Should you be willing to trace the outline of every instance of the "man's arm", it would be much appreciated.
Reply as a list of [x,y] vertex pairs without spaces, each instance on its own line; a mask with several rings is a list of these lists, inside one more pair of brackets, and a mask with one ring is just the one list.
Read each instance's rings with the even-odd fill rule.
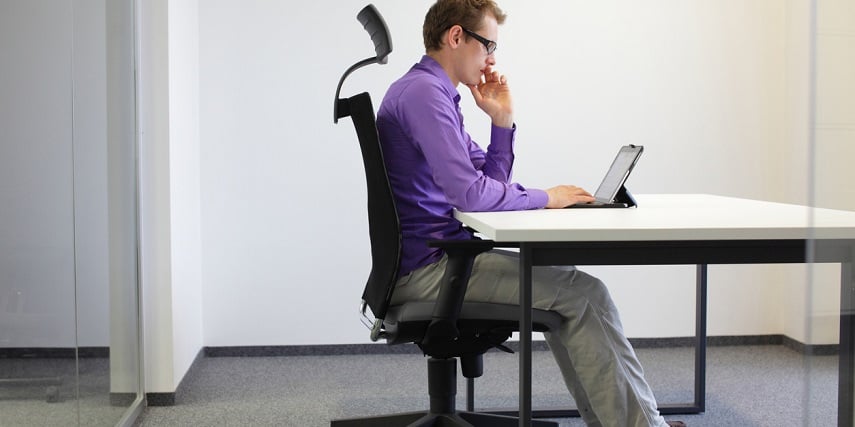
[[491,125],[491,135],[490,142],[486,153],[473,141],[469,140],[469,149],[470,155],[473,165],[489,177],[498,181],[506,183],[510,183],[512,178],[512,172],[515,156],[513,151],[515,135],[515,129],[509,129]]
[[461,210],[472,211],[523,210],[545,207],[548,197],[542,190],[529,190],[519,185],[491,178],[482,171],[483,159],[478,166],[470,156],[473,143],[463,128],[462,119],[455,103],[441,87],[424,81],[411,85],[402,95],[402,99],[397,103],[399,122],[405,124],[404,132],[408,134],[421,152],[432,172],[432,177],[451,205]]
[[[489,67],[485,69],[481,85],[468,85],[477,106],[490,116],[494,127],[513,128],[513,111],[512,100],[509,87],[505,76]],[[545,190],[548,198],[545,208],[563,208],[578,203],[586,203],[594,200],[593,196],[582,188],[568,185],[561,185]],[[513,146],[512,138],[507,147],[510,153],[510,162],[507,166],[507,180],[510,180],[510,169],[513,159]],[[495,142],[496,129],[493,130],[493,137]],[[501,146],[500,150],[504,150],[505,146]]]

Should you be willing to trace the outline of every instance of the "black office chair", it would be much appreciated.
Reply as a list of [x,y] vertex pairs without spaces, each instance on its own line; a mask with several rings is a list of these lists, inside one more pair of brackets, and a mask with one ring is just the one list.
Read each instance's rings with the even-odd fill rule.
[[[411,302],[392,306],[390,302],[397,281],[401,252],[401,229],[376,127],[374,110],[369,93],[362,93],[346,99],[338,98],[344,79],[357,68],[373,63],[385,63],[392,48],[386,24],[373,5],[367,5],[357,16],[374,41],[377,56],[359,62],[345,72],[337,88],[334,111],[335,120],[350,116],[354,124],[362,152],[367,184],[369,231],[371,245],[372,267],[363,295],[363,314],[367,305],[375,319],[370,323],[372,340],[385,339],[388,344],[415,343],[428,357],[428,383],[431,408],[427,411],[363,418],[333,420],[330,426],[484,426],[497,427],[518,425],[518,419],[511,417],[473,412],[472,379],[483,374],[483,353],[495,347],[509,351],[502,345],[519,326],[519,307],[515,305],[464,302],[464,296],[475,256],[493,248],[493,242],[475,239],[463,241],[436,241],[429,244],[443,249],[448,255],[448,264],[437,301]],[[463,376],[470,381],[470,398],[467,404],[469,412],[457,412],[455,399],[457,387],[456,358],[460,359]],[[541,332],[557,327],[563,319],[557,313],[533,309],[533,329]],[[534,421],[535,426],[558,426],[554,422]]]

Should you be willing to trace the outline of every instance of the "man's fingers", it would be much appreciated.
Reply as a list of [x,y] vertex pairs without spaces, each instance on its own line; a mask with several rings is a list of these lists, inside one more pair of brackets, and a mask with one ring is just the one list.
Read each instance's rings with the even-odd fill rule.
[[469,88],[476,102],[477,103],[481,101],[482,99],[482,95],[478,89],[479,88],[475,85],[467,85]]

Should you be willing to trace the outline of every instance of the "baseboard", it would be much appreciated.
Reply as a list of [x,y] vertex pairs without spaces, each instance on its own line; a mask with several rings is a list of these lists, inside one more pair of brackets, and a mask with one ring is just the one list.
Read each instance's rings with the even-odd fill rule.
[[[297,356],[358,355],[375,354],[420,354],[420,349],[413,345],[357,344],[343,344],[339,345],[250,346],[220,346],[204,347],[193,362],[201,357],[264,357]],[[785,335],[769,335],[727,336],[708,336],[707,346],[782,345],[799,353],[809,355],[837,355],[839,346],[835,344],[822,344],[816,345],[806,344]],[[79,357],[84,358],[108,358],[110,354],[110,347],[83,347],[77,348],[43,347],[25,348],[8,347],[0,349],[0,359],[36,359],[53,358],[62,359]],[[663,338],[629,338],[634,348],[657,348],[690,347],[694,345],[695,337],[667,337]],[[545,341],[534,341],[533,350],[548,350]],[[519,348],[514,340],[505,344],[515,351]]]
[[358,344],[357,344],[344,344],[340,345],[296,345],[274,346],[230,346],[208,347],[203,348],[205,357],[269,357],[292,356],[315,356],[348,355],[393,354],[421,354],[421,350],[415,345]]
[[108,358],[110,354],[110,347],[4,347],[0,349],[0,359],[6,358],[11,359],[40,359],[53,358],[58,359],[89,358]]
[[[359,344],[339,345],[266,346],[220,346],[204,347],[204,357],[272,357],[350,355],[391,354],[420,354],[421,352],[417,346],[413,345]],[[748,335],[746,336],[707,336],[707,346],[782,345],[802,354],[813,355],[837,355],[838,344],[820,345],[811,345],[805,344],[784,335]],[[634,348],[658,348],[691,347],[695,345],[695,337],[669,337],[665,338],[629,338]],[[533,351],[547,351],[548,347],[545,341],[539,340],[532,343]],[[504,345],[517,352],[519,348],[517,341],[509,341]]]
[[146,402],[147,406],[173,406],[181,403],[182,397],[185,393],[187,383],[189,378],[195,376],[198,370],[199,362],[205,354],[204,349],[200,349],[190,366],[177,387],[175,392],[146,392]]
[[782,345],[783,345],[797,352],[805,355],[828,356],[838,355],[839,351],[839,344],[809,345],[793,339],[787,336],[782,336]]
[[147,406],[174,406],[176,403],[176,392],[146,392],[146,402]]
[[[783,335],[743,335],[739,336],[707,336],[707,347],[738,346],[773,345],[783,345]],[[662,348],[685,347],[691,347],[695,345],[696,337],[667,337],[665,338],[631,338],[629,339],[634,348]]]

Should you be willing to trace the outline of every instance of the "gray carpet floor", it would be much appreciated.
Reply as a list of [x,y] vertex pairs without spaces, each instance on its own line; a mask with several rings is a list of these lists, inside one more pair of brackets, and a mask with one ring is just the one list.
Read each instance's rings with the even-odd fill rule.
[[[427,408],[426,359],[414,354],[374,355],[263,357],[202,357],[185,379],[177,406],[148,407],[137,421],[136,426],[293,426],[297,427],[328,426],[330,419],[417,410]],[[837,396],[837,356],[804,356],[782,345],[708,347],[706,412],[693,415],[672,415],[665,418],[683,420],[690,426],[836,426]],[[693,350],[689,348],[651,349],[638,349],[648,379],[660,403],[690,402],[693,391]],[[515,407],[517,402],[517,356],[491,351],[485,358],[485,375],[476,382],[476,408]],[[533,363],[533,406],[538,407],[571,407],[573,402],[548,351],[535,351]],[[558,419],[562,427],[584,425],[579,418]],[[459,381],[458,408],[465,404],[465,383]]]
[[58,378],[61,383],[52,387],[41,385],[26,385],[0,386],[0,427],[61,427],[70,426],[105,427],[114,426],[121,418],[132,400],[117,402],[110,398],[109,358],[82,358],[78,360],[71,358],[34,358],[0,358],[0,378]]

